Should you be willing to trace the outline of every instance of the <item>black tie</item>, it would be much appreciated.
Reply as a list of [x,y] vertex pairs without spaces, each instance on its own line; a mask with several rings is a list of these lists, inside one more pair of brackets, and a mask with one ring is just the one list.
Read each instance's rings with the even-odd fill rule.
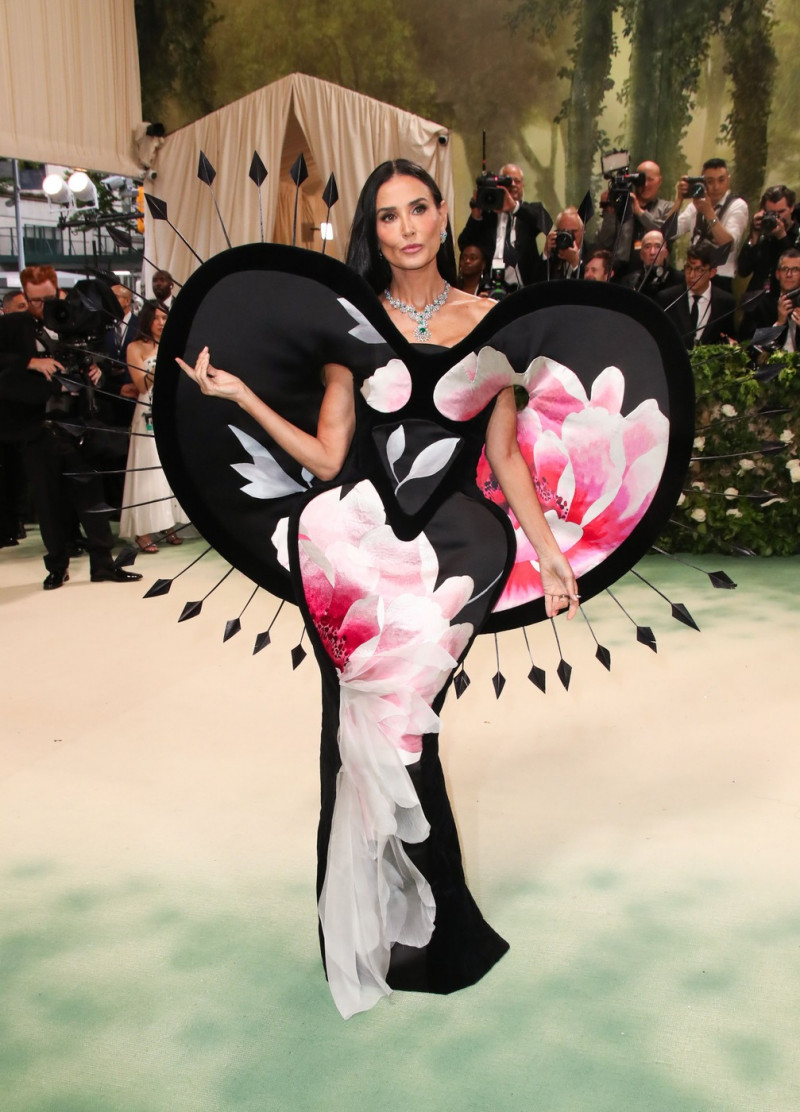
[[699,320],[699,303],[700,295],[692,295],[692,305],[690,311],[690,323],[692,334],[692,342],[696,343],[696,336]]
[[506,225],[504,241],[503,260],[506,266],[516,267],[518,260],[518,255],[516,249],[511,241],[512,224],[513,216],[510,212],[506,214]]

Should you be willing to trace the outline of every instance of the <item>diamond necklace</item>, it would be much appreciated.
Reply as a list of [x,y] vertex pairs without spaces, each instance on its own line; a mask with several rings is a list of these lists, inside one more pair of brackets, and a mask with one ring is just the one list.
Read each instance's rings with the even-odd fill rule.
[[417,324],[414,333],[414,340],[425,343],[430,342],[431,337],[428,322],[434,313],[438,311],[445,303],[451,288],[447,281],[442,292],[431,304],[426,304],[422,310],[418,310],[402,301],[393,297],[388,288],[384,292],[385,298],[393,308],[410,317]]

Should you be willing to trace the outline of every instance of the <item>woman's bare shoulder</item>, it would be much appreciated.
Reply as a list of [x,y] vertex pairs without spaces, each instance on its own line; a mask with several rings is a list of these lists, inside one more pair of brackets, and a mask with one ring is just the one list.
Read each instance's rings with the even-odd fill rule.
[[450,295],[454,308],[458,308],[459,312],[470,319],[471,324],[475,325],[484,318],[497,303],[489,298],[478,297],[459,290],[452,289]]

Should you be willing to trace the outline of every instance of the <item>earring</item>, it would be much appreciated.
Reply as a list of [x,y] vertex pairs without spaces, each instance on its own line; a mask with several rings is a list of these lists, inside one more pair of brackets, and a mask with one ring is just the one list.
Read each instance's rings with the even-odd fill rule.
[[440,244],[443,246],[447,239],[447,230],[443,229],[440,234]]

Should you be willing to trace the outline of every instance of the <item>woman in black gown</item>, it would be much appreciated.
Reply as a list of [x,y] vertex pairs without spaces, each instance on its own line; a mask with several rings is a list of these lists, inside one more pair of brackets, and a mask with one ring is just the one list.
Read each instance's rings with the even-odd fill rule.
[[[494,304],[453,289],[446,279],[452,264],[446,206],[431,176],[401,159],[378,166],[363,188],[353,225],[348,261],[382,297],[386,313],[406,341],[427,346],[413,373],[375,335],[369,367],[327,363],[316,431],[308,432],[282,417],[238,377],[212,366],[206,347],[193,366],[178,361],[205,394],[233,402],[258,423],[275,443],[326,485],[311,491],[287,520],[275,547],[283,548],[323,676],[322,805],[319,839],[319,911],[326,969],[336,1005],[345,1017],[370,1007],[394,987],[446,993],[476,982],[508,948],[483,919],[465,884],[458,841],[437,754],[439,715],[451,677],[499,597],[514,562],[515,536],[506,514],[481,496],[474,477],[483,450],[506,501],[536,552],[548,616],[578,611],[577,582],[545,519],[528,466],[517,448],[517,410],[506,362],[488,347],[451,365],[450,350],[472,332]],[[347,460],[348,474],[370,477],[336,483]]]

